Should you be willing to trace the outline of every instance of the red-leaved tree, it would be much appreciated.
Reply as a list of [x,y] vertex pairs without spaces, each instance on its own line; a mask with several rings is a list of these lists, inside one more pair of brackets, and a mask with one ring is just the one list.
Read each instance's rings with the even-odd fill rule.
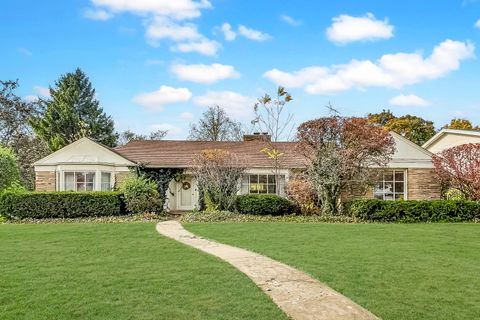
[[370,123],[364,118],[334,116],[325,117],[305,122],[299,126],[297,133],[300,151],[304,154],[308,161],[307,177],[312,182],[321,203],[322,214],[339,214],[342,209],[342,195],[353,189],[365,189],[373,183],[376,176],[376,169],[387,165],[395,151],[394,139],[387,130],[380,126]]
[[463,193],[467,199],[474,200],[480,200],[480,143],[474,144],[465,144],[446,149],[433,157],[433,161],[436,173],[444,185],[453,188],[457,189]]

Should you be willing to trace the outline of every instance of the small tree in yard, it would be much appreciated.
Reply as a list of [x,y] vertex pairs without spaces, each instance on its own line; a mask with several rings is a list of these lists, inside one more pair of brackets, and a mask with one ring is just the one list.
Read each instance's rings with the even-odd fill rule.
[[293,113],[286,113],[286,105],[293,100],[292,96],[286,91],[284,87],[278,87],[276,95],[274,98],[267,94],[257,100],[257,102],[254,106],[255,119],[251,123],[258,131],[268,133],[270,136],[270,140],[265,142],[266,146],[261,151],[271,160],[276,183],[276,193],[280,194],[280,176],[279,172],[282,166],[282,158],[284,154],[281,150],[278,150],[276,143],[281,140],[289,140],[294,127],[293,118]]
[[378,170],[372,169],[385,167],[390,160],[395,150],[393,137],[383,127],[369,123],[367,119],[333,116],[307,121],[299,126],[297,136],[299,143],[299,151],[303,152],[308,161],[307,177],[312,183],[318,195],[321,206],[322,213],[331,215],[342,213],[342,194],[355,188],[364,191],[374,182]]
[[20,179],[20,170],[16,160],[15,156],[11,150],[7,148],[0,146],[0,192],[4,190],[12,187],[19,183]]
[[480,144],[466,144],[453,147],[445,150],[433,157],[434,164],[436,173],[444,185],[444,186],[457,189],[468,199],[473,200],[480,200]]
[[241,178],[245,171],[245,167],[242,163],[241,159],[225,150],[217,149],[205,150],[200,154],[195,155],[193,162],[193,171],[194,175],[197,180],[205,202],[207,210],[217,211],[218,210],[231,210],[235,202],[237,192],[239,191]]

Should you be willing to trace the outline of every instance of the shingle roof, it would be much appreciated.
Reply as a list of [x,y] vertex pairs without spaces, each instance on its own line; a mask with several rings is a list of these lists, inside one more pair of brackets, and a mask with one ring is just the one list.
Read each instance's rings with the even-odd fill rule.
[[281,166],[285,168],[300,168],[305,166],[305,160],[301,153],[297,151],[297,143],[293,142],[284,142],[270,143],[259,141],[226,142],[208,141],[180,141],[166,140],[154,141],[148,140],[142,141],[138,140],[134,140],[125,145],[115,148],[118,153],[134,162],[145,164],[150,167],[171,167],[186,168],[191,167],[193,158],[195,154],[200,154],[203,150],[214,149],[220,149],[227,150],[232,153],[245,157],[247,167],[252,168],[261,168],[272,167],[272,162],[261,150],[272,145],[277,149],[284,154],[281,158]]

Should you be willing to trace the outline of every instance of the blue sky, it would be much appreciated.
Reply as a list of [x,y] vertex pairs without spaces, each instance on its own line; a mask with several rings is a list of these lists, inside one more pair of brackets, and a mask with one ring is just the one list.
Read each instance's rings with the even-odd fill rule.
[[415,114],[434,121],[438,128],[454,117],[465,117],[480,125],[480,63],[476,57],[480,38],[480,2],[475,0],[411,1],[320,1],[146,0],[109,0],[33,1],[3,1],[0,7],[0,28],[2,32],[0,68],[0,79],[19,79],[21,87],[17,93],[29,99],[46,94],[44,90],[62,74],[80,67],[87,73],[93,83],[104,110],[113,117],[119,130],[130,129],[143,133],[156,129],[169,129],[169,138],[180,139],[188,135],[188,124],[198,118],[208,105],[221,104],[233,118],[248,123],[251,118],[251,106],[256,98],[275,91],[278,85],[285,85],[295,99],[290,106],[297,122],[325,115],[325,105],[330,102],[344,114],[360,116],[390,108],[395,114]]

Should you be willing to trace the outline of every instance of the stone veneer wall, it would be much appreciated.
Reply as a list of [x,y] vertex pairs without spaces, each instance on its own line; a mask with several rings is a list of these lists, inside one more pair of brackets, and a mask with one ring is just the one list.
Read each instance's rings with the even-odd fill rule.
[[50,172],[46,171],[38,171],[40,172],[36,172],[35,181],[35,190],[38,191],[56,191],[56,174],[54,171]]
[[407,178],[408,200],[430,200],[441,199],[441,186],[439,182],[438,178],[436,178],[433,169],[408,169]]

